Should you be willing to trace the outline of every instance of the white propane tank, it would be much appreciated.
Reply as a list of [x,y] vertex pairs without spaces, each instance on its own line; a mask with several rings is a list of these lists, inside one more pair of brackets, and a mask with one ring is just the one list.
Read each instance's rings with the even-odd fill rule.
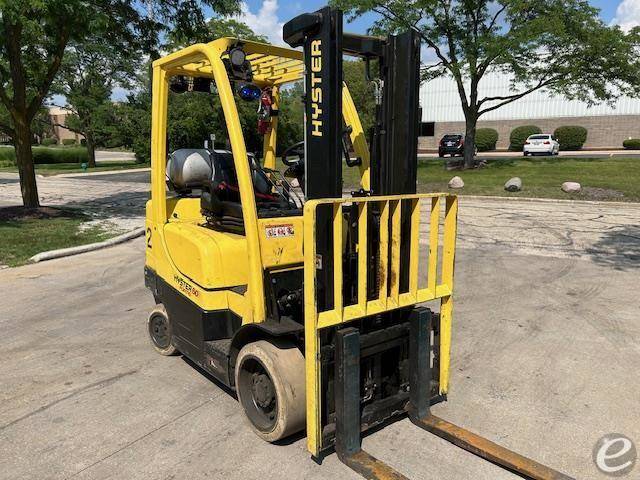
[[178,149],[171,154],[167,166],[167,175],[172,185],[178,190],[194,188],[200,188],[204,184],[208,183],[212,179],[214,174],[209,151],[205,149]]

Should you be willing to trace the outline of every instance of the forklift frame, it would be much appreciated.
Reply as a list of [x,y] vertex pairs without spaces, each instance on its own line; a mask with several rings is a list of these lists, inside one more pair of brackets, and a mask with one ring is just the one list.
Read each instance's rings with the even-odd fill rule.
[[[404,407],[413,423],[471,452],[529,478],[560,479],[570,478],[430,414],[432,314],[419,303],[440,299],[438,395],[445,397],[448,390],[457,209],[457,197],[446,194],[415,194],[415,179],[401,177],[408,161],[415,161],[415,139],[402,145],[402,135],[414,136],[416,126],[390,128],[383,124],[370,155],[358,115],[350,95],[339,74],[331,80],[342,87],[342,93],[330,92],[331,103],[339,106],[359,161],[361,191],[350,198],[324,198],[321,189],[304,204],[302,217],[286,217],[301,234],[267,243],[264,231],[271,219],[258,218],[251,172],[239,116],[224,59],[230,48],[241,43],[252,65],[253,84],[273,87],[276,104],[280,85],[305,78],[305,59],[301,51],[224,37],[207,44],[197,44],[153,62],[151,159],[152,173],[151,200],[147,205],[147,271],[156,295],[155,279],[159,279],[204,313],[232,314],[241,318],[242,326],[233,332],[233,342],[248,324],[275,323],[268,318],[265,282],[270,267],[303,269],[307,438],[308,449],[316,458],[328,445],[323,445],[321,418],[322,398],[320,334],[331,327],[335,330],[335,446],[340,460],[368,478],[405,478],[399,473],[360,449],[360,332],[352,326],[354,320],[374,321],[379,316],[393,320],[395,312],[408,313],[408,332],[404,332],[409,344],[409,381],[408,400]],[[170,254],[164,232],[165,225],[184,221],[193,227],[202,217],[198,203],[189,198],[182,202],[166,197],[167,121],[169,79],[176,74],[214,79],[225,119],[235,167],[243,215],[244,236],[232,235],[219,239],[229,251],[246,249],[246,277],[246,286],[228,281],[219,288],[205,288],[183,277]],[[301,18],[312,30],[330,18],[335,31],[323,30],[324,35],[339,33],[347,53],[392,58],[387,66],[397,80],[417,65],[415,32],[390,37],[388,42],[372,37],[342,36],[341,14],[328,8]],[[343,251],[347,211],[356,217],[357,303],[345,305]],[[429,253],[426,288],[419,288],[419,236],[421,232],[421,202],[429,207]],[[412,95],[387,92],[385,122],[405,112],[408,124],[416,118],[417,106]],[[375,209],[380,218],[377,259],[371,262],[368,222]],[[342,140],[335,110],[325,105],[333,117],[327,122],[333,135],[324,139],[335,157],[334,143]],[[276,128],[264,138],[265,167],[274,167]],[[367,283],[371,269],[378,270],[377,298],[372,298]],[[414,52],[408,62],[395,70],[396,52]],[[191,228],[195,244],[206,245],[212,238]],[[440,216],[444,209],[443,254],[439,254]],[[329,158],[336,177],[342,158]],[[341,60],[342,52],[334,46],[329,61]],[[300,333],[282,324],[271,332]],[[331,288],[319,289],[319,273]],[[235,281],[240,275],[231,268],[229,274]],[[277,116],[273,116],[272,127],[277,125]],[[314,159],[323,160],[316,150]],[[439,266],[441,279],[436,279]]]

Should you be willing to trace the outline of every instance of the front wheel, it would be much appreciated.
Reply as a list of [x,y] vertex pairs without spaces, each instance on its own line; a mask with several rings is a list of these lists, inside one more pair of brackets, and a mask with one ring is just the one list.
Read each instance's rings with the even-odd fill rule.
[[288,343],[281,343],[277,346],[268,341],[261,340],[244,346],[239,353],[236,362],[235,378],[237,395],[252,428],[256,434],[266,441],[273,442],[282,439],[303,429],[305,425],[306,414],[305,401],[305,368],[304,357],[298,348]]
[[167,356],[176,355],[178,352],[176,348],[172,345],[172,328],[170,320],[164,305],[160,304],[153,309],[148,318],[147,323],[147,327],[151,342],[155,350],[162,355]]

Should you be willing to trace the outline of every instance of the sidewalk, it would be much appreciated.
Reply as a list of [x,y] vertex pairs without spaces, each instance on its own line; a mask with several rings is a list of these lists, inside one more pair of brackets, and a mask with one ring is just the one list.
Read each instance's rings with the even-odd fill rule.
[[[93,216],[98,224],[110,223],[118,230],[125,232],[131,231],[144,225],[144,206],[149,196],[149,185],[145,183],[102,181],[95,179],[85,181],[75,173],[75,176],[53,176],[36,178],[41,205],[82,208],[84,212]],[[0,172],[0,207],[18,205],[22,205],[19,182],[17,174]]]

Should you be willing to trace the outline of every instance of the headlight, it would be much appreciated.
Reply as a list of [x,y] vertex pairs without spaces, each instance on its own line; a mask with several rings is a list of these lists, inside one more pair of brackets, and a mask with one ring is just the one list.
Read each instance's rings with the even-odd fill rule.
[[229,51],[229,58],[231,63],[235,68],[239,68],[243,67],[246,59],[246,53],[239,47],[235,47]]

